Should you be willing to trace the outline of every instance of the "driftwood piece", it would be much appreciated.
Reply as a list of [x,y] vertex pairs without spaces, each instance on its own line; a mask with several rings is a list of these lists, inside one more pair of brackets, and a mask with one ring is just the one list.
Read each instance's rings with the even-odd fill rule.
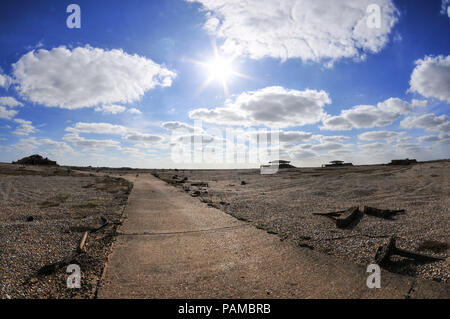
[[87,231],[85,232],[84,233],[77,249],[77,252],[80,253],[85,251],[85,246],[88,235],[88,232]]
[[351,208],[350,208],[341,215],[340,217],[336,218],[336,226],[339,228],[345,228],[358,221],[362,218],[363,214],[359,209],[358,207],[353,207]]
[[389,240],[388,243],[379,247],[375,255],[374,262],[379,265],[382,265],[389,261],[390,255],[396,255],[412,259],[423,262],[431,262],[443,260],[443,258],[436,257],[417,253],[410,251],[402,249],[396,247],[396,239],[393,235]]
[[387,219],[391,219],[394,215],[402,213],[406,213],[404,209],[400,210],[384,210],[376,208],[365,206],[364,208],[364,212],[365,214],[381,218]]

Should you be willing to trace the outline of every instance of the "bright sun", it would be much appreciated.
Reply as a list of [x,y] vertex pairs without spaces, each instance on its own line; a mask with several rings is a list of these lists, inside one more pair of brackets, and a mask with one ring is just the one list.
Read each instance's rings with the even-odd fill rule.
[[209,72],[209,76],[214,79],[222,81],[225,81],[231,77],[234,73],[231,61],[228,61],[219,57],[217,57],[212,61],[206,64],[206,66]]
[[234,66],[233,63],[236,57],[237,56],[228,57],[224,57],[219,54],[217,47],[213,44],[214,51],[214,55],[212,59],[207,62],[200,61],[194,60],[189,60],[192,62],[203,67],[207,74],[207,78],[205,80],[199,88],[199,93],[207,86],[213,82],[219,82],[223,88],[225,95],[229,95],[228,88],[228,83],[232,81],[232,78],[237,77],[251,79],[249,76],[239,73]]

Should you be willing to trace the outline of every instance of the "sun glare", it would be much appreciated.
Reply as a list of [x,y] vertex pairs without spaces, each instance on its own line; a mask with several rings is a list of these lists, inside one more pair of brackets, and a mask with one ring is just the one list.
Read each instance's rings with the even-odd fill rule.
[[217,58],[216,58],[212,61],[206,64],[206,66],[209,72],[209,76],[214,79],[222,81],[225,81],[229,79],[233,74],[234,73],[231,61],[228,61],[219,57]]
[[228,85],[233,79],[233,77],[238,77],[242,78],[251,79],[251,77],[238,72],[233,64],[233,62],[237,56],[227,57],[222,56],[218,51],[217,47],[213,43],[214,56],[211,60],[207,61],[189,60],[192,62],[203,67],[204,70],[206,70],[207,77],[200,87],[198,93],[202,91],[205,87],[209,85],[213,82],[218,82],[223,88],[225,95],[229,95],[228,89]]

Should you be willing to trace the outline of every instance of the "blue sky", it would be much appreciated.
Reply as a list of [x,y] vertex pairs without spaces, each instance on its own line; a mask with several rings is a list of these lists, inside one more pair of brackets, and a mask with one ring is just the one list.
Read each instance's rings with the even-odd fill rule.
[[[251,152],[246,141],[256,131],[281,130],[276,147],[280,157],[291,160],[298,166],[316,166],[336,158],[360,164],[380,163],[400,156],[428,160],[450,157],[449,105],[450,101],[450,55],[448,1],[421,1],[361,0],[325,1],[297,0],[240,2],[232,0],[95,1],[1,1],[0,7],[0,161],[8,162],[33,153],[46,155],[62,164],[77,165],[152,167],[257,167],[260,162],[210,160],[207,156],[196,162],[190,157],[181,163],[174,160],[173,153],[191,151],[189,141],[200,141],[202,150],[223,149],[227,152]],[[78,4],[81,10],[81,28],[68,28],[66,7],[72,3]],[[224,144],[231,139],[223,133],[228,130],[244,140],[227,149]],[[379,8],[378,12],[367,9],[374,4]],[[202,130],[193,127],[201,122]]]

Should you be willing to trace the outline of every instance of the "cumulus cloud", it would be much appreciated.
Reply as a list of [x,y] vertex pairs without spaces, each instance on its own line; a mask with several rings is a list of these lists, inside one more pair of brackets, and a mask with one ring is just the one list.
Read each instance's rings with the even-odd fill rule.
[[314,138],[317,139],[323,143],[328,143],[326,142],[335,143],[341,143],[350,139],[350,137],[346,136],[329,136],[319,135],[315,135]]
[[368,141],[385,140],[395,138],[397,138],[404,135],[404,132],[384,131],[369,131],[371,132],[366,132],[359,135],[358,134],[358,138],[361,140]]
[[127,103],[135,101],[141,98],[145,92],[158,86],[170,86],[177,74],[147,58],[137,55],[131,55],[121,50],[105,50],[88,46],[71,49],[61,46],[48,51],[43,49],[36,51],[31,51],[22,56],[13,66],[13,74],[17,84],[16,88],[22,98],[45,106],[72,109],[117,103]]
[[108,123],[91,123],[79,122],[74,125],[76,126],[66,128],[66,131],[74,133],[85,133],[108,134],[115,134],[122,135],[128,132],[127,128],[121,125],[116,125]]
[[0,105],[0,118],[10,120],[19,112],[15,110],[10,110],[6,108],[5,107]]
[[181,122],[175,121],[171,121],[173,122],[165,122],[161,124],[161,127],[167,130],[174,131],[193,132],[194,132],[194,127],[188,124]]
[[387,144],[379,142],[374,142],[376,143],[364,144],[358,145],[358,148],[363,151],[370,152],[377,152],[386,150],[387,146]]
[[126,111],[126,107],[120,105],[116,105],[112,104],[114,105],[106,105],[99,107],[95,108],[95,111],[104,113],[105,114],[117,114],[122,113]]
[[15,148],[25,153],[29,154],[33,152],[39,148],[47,151],[43,151],[44,154],[48,152],[49,154],[61,156],[62,155],[66,155],[73,152],[73,150],[66,142],[55,141],[51,139],[46,138],[38,139],[34,137],[30,137],[28,138],[24,138],[20,140],[17,144],[13,145]]
[[228,100],[224,107],[212,109],[201,108],[189,112],[189,117],[217,124],[232,125],[253,126],[264,125],[268,127],[278,127],[301,126],[308,124],[313,124],[321,120],[324,116],[323,108],[325,104],[331,103],[331,100],[325,91],[307,90],[302,91],[296,90],[291,90],[278,86],[262,88],[261,90],[242,93],[233,100]]
[[20,135],[25,135],[23,136],[29,135],[36,132],[36,130],[31,121],[29,121],[21,119],[15,119],[14,121],[17,123],[19,123],[18,127],[13,131],[13,134]]
[[424,100],[412,99],[411,105],[414,107],[425,107],[429,105],[429,104],[428,100]]
[[0,105],[2,105],[10,107],[19,107],[23,106],[23,104],[15,99],[16,98],[10,97],[0,97]]
[[377,105],[379,109],[385,112],[391,112],[399,114],[405,114],[409,113],[412,109],[413,105],[409,103],[398,98],[390,98],[385,101],[380,103]]
[[131,141],[148,142],[158,142],[162,141],[162,137],[158,135],[141,133],[134,132],[134,133],[127,134],[125,137],[126,139]]
[[379,126],[385,126],[392,123],[401,116],[406,114],[413,110],[416,107],[421,107],[429,105],[427,101],[414,100],[410,103],[398,98],[390,98],[375,105],[361,105],[355,106],[350,109],[342,110],[340,115],[334,116],[327,115],[322,121],[323,125],[320,129],[331,130],[346,130],[367,128],[371,128]]
[[450,132],[450,123],[446,115],[437,116],[433,114],[423,114],[425,115],[408,117],[401,121],[400,126],[407,129],[420,128],[424,129],[428,131],[445,132]]
[[439,12],[443,15],[448,15],[449,19],[450,17],[450,0],[442,0],[441,7],[441,11]]
[[411,75],[409,91],[418,93],[427,98],[435,98],[450,103],[450,56],[445,57],[441,55],[436,57],[427,56],[423,59],[420,59],[415,62],[416,66]]
[[423,136],[418,138],[418,141],[422,143],[427,142],[437,142],[441,140],[442,139],[438,136],[434,136],[432,135],[430,136]]
[[133,114],[139,115],[143,113],[142,112],[136,108],[129,108],[127,111],[128,113]]
[[0,87],[7,88],[8,88],[12,81],[10,77],[2,74],[0,74]]
[[[255,59],[270,57],[282,59],[299,58],[304,61],[323,62],[329,63],[344,58],[364,59],[367,53],[377,53],[388,43],[390,34],[393,27],[398,20],[398,11],[391,0],[344,0],[336,1],[314,0],[282,0],[278,1],[264,0],[250,0],[246,1],[234,0],[186,0],[201,3],[206,13],[207,20],[204,26],[205,30],[225,40],[221,48],[225,53],[247,55]],[[368,5],[377,5],[380,10],[379,28],[366,23],[373,21],[373,12]]]
[[123,138],[129,141],[134,142],[143,142],[150,143],[161,142],[163,139],[163,137],[159,135],[142,133],[121,125],[117,125],[108,123],[92,123],[78,122],[72,127],[66,128],[66,131],[72,133],[72,134],[65,135],[72,140],[69,140],[78,146],[85,144],[90,143],[94,145],[101,143],[106,143],[107,147],[119,146],[119,142],[111,143],[110,144],[111,140],[105,140],[108,142],[97,142],[103,140],[87,140],[80,137],[79,138],[79,134],[87,134],[89,133],[100,134],[119,135]]
[[360,105],[347,110],[341,111],[341,116],[329,116],[324,119],[322,129],[331,130],[350,130],[354,128],[360,129],[363,128],[372,128],[378,126],[385,126],[390,124],[398,118],[400,117],[400,114],[392,112],[386,112],[372,105]]
[[326,151],[337,150],[343,148],[344,146],[343,144],[339,143],[326,142],[316,145],[312,145],[311,148],[312,150],[317,151]]
[[72,133],[64,135],[63,140],[70,143],[75,146],[81,147],[85,150],[93,152],[100,152],[106,149],[112,149],[121,150],[120,142],[114,140],[108,139],[101,140],[97,139],[88,139],[81,137],[78,134]]

